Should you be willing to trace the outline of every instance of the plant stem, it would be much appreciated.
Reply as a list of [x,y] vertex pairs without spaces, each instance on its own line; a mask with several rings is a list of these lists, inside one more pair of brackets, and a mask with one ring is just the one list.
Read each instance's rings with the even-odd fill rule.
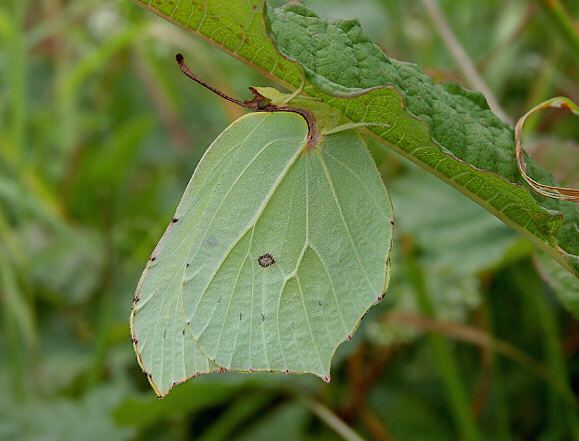
[[510,124],[512,120],[506,113],[500,105],[498,100],[478,72],[473,62],[462,45],[458,40],[437,4],[436,0],[421,0],[433,23],[443,40],[449,51],[455,60],[469,85],[482,93],[486,98],[492,111],[502,120]]
[[348,441],[365,441],[357,433],[346,424],[336,415],[332,411],[322,404],[316,401],[309,399],[304,399],[304,402],[307,407],[325,423],[339,435],[344,439]]

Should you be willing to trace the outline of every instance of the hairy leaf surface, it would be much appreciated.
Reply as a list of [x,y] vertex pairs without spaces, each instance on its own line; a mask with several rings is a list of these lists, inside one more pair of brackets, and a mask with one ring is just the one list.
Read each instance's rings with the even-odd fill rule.
[[[368,129],[381,141],[456,188],[529,238],[574,273],[579,273],[579,255],[578,212],[573,204],[551,200],[529,193],[515,167],[513,129],[499,121],[489,109],[483,96],[454,85],[436,85],[414,65],[389,58],[366,37],[357,21],[326,22],[304,7],[297,5],[276,9],[266,8],[268,27],[264,24],[263,0],[194,0],[183,2],[168,0],[134,0],[161,15],[189,29],[284,85],[294,87],[301,86],[303,71],[312,85],[306,85],[305,92],[337,109],[351,121],[378,124]],[[552,183],[550,176],[530,161],[529,170],[531,176],[544,183]]]
[[392,226],[392,212],[389,198],[376,167],[361,138],[352,131],[326,136],[313,148],[307,145],[307,125],[302,117],[294,113],[251,113],[236,121],[220,135],[208,150],[192,177],[173,219],[149,260],[137,289],[132,317],[132,334],[139,360],[159,396],[165,395],[172,386],[193,376],[216,371],[270,371],[312,373],[329,382],[331,357],[339,344],[351,336],[366,310],[383,296],[388,281]]

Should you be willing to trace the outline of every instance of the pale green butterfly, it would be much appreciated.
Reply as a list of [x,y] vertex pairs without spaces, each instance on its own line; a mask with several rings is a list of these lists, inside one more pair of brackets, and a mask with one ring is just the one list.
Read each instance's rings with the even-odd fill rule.
[[[362,138],[353,131],[343,131],[329,135],[318,134],[314,113],[274,103],[253,88],[255,99],[243,103],[219,93],[227,99],[260,111],[239,118],[221,133],[204,154],[187,187],[171,222],[149,259],[136,290],[131,317],[131,332],[138,360],[158,396],[165,396],[173,386],[201,374],[226,371],[255,372],[312,373],[329,382],[332,356],[342,341],[349,340],[369,307],[382,298],[388,284],[393,215],[387,191]],[[193,77],[180,57],[182,71]]]

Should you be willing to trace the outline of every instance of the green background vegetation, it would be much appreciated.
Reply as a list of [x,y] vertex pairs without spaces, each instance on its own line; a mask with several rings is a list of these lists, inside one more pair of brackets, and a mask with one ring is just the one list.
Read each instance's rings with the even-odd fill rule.
[[[528,242],[457,192],[376,144],[369,144],[393,199],[397,220],[392,282],[385,300],[367,315],[352,342],[340,348],[333,362],[332,384],[326,385],[316,378],[273,375],[215,375],[198,378],[176,388],[164,401],[157,400],[136,363],[129,336],[128,318],[133,292],[148,255],[160,237],[205,147],[243,111],[185,79],[174,64],[174,53],[182,51],[197,74],[233,96],[248,97],[247,85],[268,85],[267,81],[231,58],[125,0],[5,0],[0,9],[0,440],[104,440],[355,439],[348,426],[364,438],[377,440],[520,439],[575,439],[578,421],[575,395],[579,386],[579,324],[557,298],[558,293],[577,312],[577,283],[557,284],[549,260],[540,265]],[[578,100],[576,46],[539,1],[440,1],[444,15],[507,114],[516,119],[534,104],[557,94]],[[370,36],[395,58],[419,63],[435,80],[467,83],[420,0],[311,1],[305,3],[327,18],[359,18]],[[576,147],[578,123],[563,112],[549,111],[528,123],[526,137],[529,151],[564,184],[572,185],[577,172]],[[579,7],[570,1],[565,4],[571,15],[579,13]]]

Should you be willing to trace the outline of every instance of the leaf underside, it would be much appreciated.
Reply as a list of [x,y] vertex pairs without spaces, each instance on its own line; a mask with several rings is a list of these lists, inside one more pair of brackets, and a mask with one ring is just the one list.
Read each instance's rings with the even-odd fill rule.
[[[263,0],[193,0],[179,3],[169,0],[133,0],[194,32],[284,85],[294,87],[300,86],[304,72],[308,83],[303,92],[335,108],[351,121],[377,124],[368,130],[381,141],[456,188],[526,236],[577,275],[579,271],[579,214],[575,204],[551,200],[529,192],[516,168],[513,131],[491,112],[483,96],[454,84],[436,85],[414,65],[389,58],[366,37],[357,21],[328,22],[319,18],[304,6],[294,5],[276,9],[266,8],[263,14]],[[529,160],[529,174],[535,179],[546,184],[554,183],[549,174]]]
[[344,132],[326,137],[314,148],[306,148],[307,124],[297,113],[250,113],[236,121],[214,141],[197,168],[167,229],[148,262],[136,292],[131,320],[132,335],[139,361],[158,395],[163,397],[173,385],[200,374],[222,371],[276,371],[290,373],[312,373],[329,382],[331,356],[341,342],[350,338],[364,313],[385,293],[389,272],[389,257],[392,235],[392,211],[389,198],[376,167],[361,138],[353,132]]

